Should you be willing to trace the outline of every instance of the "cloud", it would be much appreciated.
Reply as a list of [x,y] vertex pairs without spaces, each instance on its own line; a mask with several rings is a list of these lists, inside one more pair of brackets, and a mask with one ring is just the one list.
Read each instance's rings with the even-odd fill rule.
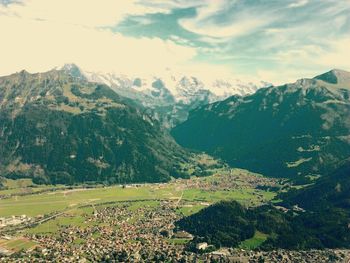
[[[168,13],[172,11],[170,10],[177,9],[196,8],[205,5],[209,2],[211,2],[208,0],[190,0],[192,1],[186,0],[142,0],[142,5],[163,10],[163,12]],[[215,2],[216,1],[211,1],[213,2]]]
[[249,34],[271,23],[272,17],[266,14],[257,12],[254,8],[248,8],[239,12],[235,12],[233,17],[229,17],[224,21],[220,21],[220,15],[224,15],[227,10],[233,7],[234,9],[234,1],[220,0],[215,1],[206,1],[206,5],[203,5],[197,8],[197,15],[193,18],[180,19],[179,24],[185,29],[205,37],[209,40],[215,41],[215,38],[230,38]]
[[[127,37],[118,33],[114,33],[109,29],[100,27],[115,23],[123,17],[126,11],[115,12],[109,9],[119,10],[127,7],[126,2],[118,6],[123,1],[95,1],[93,6],[92,1],[82,1],[78,0],[70,1],[34,0],[22,5],[10,5],[6,7],[0,7],[0,13],[6,12],[6,15],[0,15],[1,48],[0,53],[0,75],[9,74],[18,70],[26,69],[32,72],[44,71],[68,62],[73,62],[88,70],[109,72],[114,71],[127,73],[148,72],[155,72],[166,67],[180,67],[190,62],[197,52],[195,48],[177,44],[171,40],[163,40],[159,38],[139,38]],[[133,13],[143,11],[135,6],[126,10]],[[104,3],[104,7],[97,9],[97,5]],[[148,6],[146,12],[150,11]]]
[[138,4],[138,0],[125,0],[121,1],[115,0],[105,0],[101,1],[93,0],[58,0],[29,0],[20,3],[16,2],[8,4],[4,10],[9,14],[27,19],[31,19],[44,20],[53,22],[62,23],[92,27],[98,27],[114,25],[120,22],[126,15],[143,15],[149,13],[155,13],[163,10],[153,7],[148,7]]
[[261,69],[257,71],[257,78],[265,81],[271,83],[276,86],[281,85],[283,85],[287,83],[294,83],[296,80],[304,78],[312,78],[319,74],[329,70],[329,69],[323,70],[325,71],[320,71],[316,69],[306,69],[300,70],[300,68],[295,67],[289,68],[291,67],[281,66],[280,67],[272,69]]
[[350,69],[350,54],[349,50],[350,44],[350,37],[345,37],[340,39],[331,41],[329,44],[330,48],[327,52],[322,52],[316,57],[315,62],[319,63],[324,66],[326,66],[330,68],[337,68]]
[[296,8],[301,7],[307,5],[309,1],[307,0],[299,0],[297,1],[292,3],[287,6],[290,8]]
[[333,68],[337,68],[350,69],[350,54],[348,51],[350,44],[350,37],[343,37],[336,40],[331,40],[325,42],[323,47],[316,45],[312,45],[312,44],[301,46],[296,49],[290,49],[281,51],[276,54],[276,58],[279,60],[279,64],[288,67],[295,66],[301,63],[305,66],[307,65],[313,67],[317,66],[318,68],[322,68],[328,70]]
[[324,48],[316,45],[306,45],[297,49],[291,49],[278,52],[275,57],[278,61],[277,67],[270,69],[265,69],[261,68],[257,72],[258,77],[278,85],[288,82],[293,82],[298,79],[303,78],[310,78],[332,69],[337,68],[348,70],[350,69],[350,54],[348,51],[350,44],[350,37],[346,37],[335,40],[329,41]]
[[264,77],[266,81],[274,82],[315,75],[331,68],[350,69],[348,52],[350,27],[350,1],[344,0],[308,1],[304,0],[272,1],[212,0],[73,0],[0,0],[0,30],[1,34],[0,55],[0,75],[11,73],[25,68],[30,71],[43,71],[68,62],[73,62],[88,70],[97,71],[114,71],[124,73],[148,73],[157,74],[165,68],[180,69],[185,73],[196,72],[204,76],[236,73]]
[[235,37],[249,34],[256,30],[256,29],[261,28],[269,23],[266,19],[250,17],[246,16],[248,17],[243,17],[238,21],[231,24],[222,26],[209,23],[205,25],[201,25],[198,21],[190,19],[184,19],[180,21],[180,24],[186,29],[192,32],[202,35],[214,38],[222,38]]

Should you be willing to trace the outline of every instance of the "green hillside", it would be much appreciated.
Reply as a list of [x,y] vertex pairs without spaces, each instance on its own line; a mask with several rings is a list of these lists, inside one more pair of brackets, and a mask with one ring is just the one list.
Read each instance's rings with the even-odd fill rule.
[[[350,73],[343,71],[332,71],[312,79],[303,79],[291,84],[257,90],[255,94],[243,97],[233,96],[224,101],[211,104],[192,111],[187,121],[174,128],[172,133],[180,144],[187,147],[206,151],[211,154],[219,156],[232,165],[258,172],[268,176],[287,177],[303,181],[309,176],[326,174],[338,167],[341,162],[350,156]],[[338,83],[333,83],[336,78]]]
[[149,117],[140,110],[129,105],[127,100],[119,96],[107,86],[99,84],[90,83],[79,77],[74,77],[63,71],[54,70],[45,73],[31,74],[24,71],[0,79],[0,170],[2,175],[9,178],[33,178],[35,183],[60,183],[71,184],[77,182],[105,182],[110,183],[145,182],[162,182],[167,181],[172,177],[178,177],[177,168],[187,159],[188,155],[161,127],[158,123]]

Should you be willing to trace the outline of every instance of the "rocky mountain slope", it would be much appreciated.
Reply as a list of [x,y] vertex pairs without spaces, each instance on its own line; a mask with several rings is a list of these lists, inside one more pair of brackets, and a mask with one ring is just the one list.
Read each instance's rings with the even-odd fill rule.
[[121,74],[110,73],[106,74],[85,71],[74,64],[67,64],[62,68],[67,72],[93,82],[99,83],[103,83],[109,86],[116,92],[122,96],[131,99],[146,109],[148,113],[153,115],[167,127],[172,127],[181,122],[187,119],[189,111],[203,105],[225,99],[233,94],[244,95],[254,93],[258,88],[269,86],[271,84],[261,81],[250,82],[246,83],[238,79],[217,79],[204,81],[194,76],[188,76],[168,71],[164,74],[157,76],[129,76]]
[[333,70],[312,79],[301,79],[294,83],[276,87],[271,87],[258,90],[255,94],[246,96],[233,96],[223,101],[201,107],[191,112],[188,120],[173,129],[172,134],[181,145],[192,148],[206,151],[222,158],[235,166],[241,167],[262,173],[266,175],[281,177],[290,177],[296,180],[311,176],[328,173],[338,166],[339,162],[350,156],[350,73],[342,70]]
[[173,140],[162,128],[158,122],[150,118],[140,110],[129,105],[127,99],[122,98],[106,85],[88,82],[83,78],[69,74],[63,70],[53,70],[45,73],[31,74],[24,71],[8,76],[0,78],[0,175],[13,178],[26,177],[32,177],[35,182],[56,183],[69,183],[93,181],[114,183],[137,182],[157,182],[169,180],[171,176],[178,177],[177,168],[187,157],[187,153],[179,146]]

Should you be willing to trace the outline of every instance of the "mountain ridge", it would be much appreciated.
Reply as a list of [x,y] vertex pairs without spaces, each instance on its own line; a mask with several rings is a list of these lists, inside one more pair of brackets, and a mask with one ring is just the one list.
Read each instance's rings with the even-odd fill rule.
[[315,77],[313,78],[316,79],[322,80],[324,81],[333,84],[345,84],[347,88],[350,88],[350,72],[344,70],[338,69],[333,69],[331,70]]
[[300,177],[329,172],[338,165],[336,164],[350,155],[350,99],[350,91],[342,83],[330,84],[318,79],[301,79],[294,83],[260,89],[255,94],[246,96],[233,96],[223,101],[207,105],[191,111],[188,120],[173,129],[172,133],[176,140],[183,146],[206,151],[224,159],[231,164],[262,173],[268,175],[282,177]]

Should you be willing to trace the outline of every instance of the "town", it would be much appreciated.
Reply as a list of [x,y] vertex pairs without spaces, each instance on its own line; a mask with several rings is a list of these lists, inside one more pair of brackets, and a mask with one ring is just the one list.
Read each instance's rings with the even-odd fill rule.
[[308,262],[308,259],[318,259],[322,262],[344,262],[350,255],[349,251],[338,250],[334,251],[328,250],[323,251],[293,252],[280,250],[270,252],[248,251],[241,249],[223,249],[209,253],[200,252],[206,248],[206,244],[199,244],[197,253],[186,251],[185,244],[193,237],[188,233],[176,230],[174,224],[182,215],[177,212],[178,200],[172,201],[162,201],[158,203],[148,202],[124,202],[112,205],[103,205],[93,208],[90,213],[83,213],[85,227],[71,226],[59,226],[58,230],[54,235],[40,234],[27,235],[24,237],[33,241],[38,245],[27,251],[21,251],[2,258],[0,262],[107,262],[260,262],[264,259],[268,262]]
[[[201,209],[221,200],[237,200],[249,207],[260,205],[270,201],[277,194],[270,189],[280,189],[291,186],[279,180],[272,180],[244,170],[224,168],[214,172],[212,176],[173,180],[169,183],[124,185],[108,187],[86,188],[58,188],[36,191],[30,191],[26,194],[16,194],[16,189],[12,189],[12,194],[3,197],[0,201],[0,206],[13,208],[13,215],[2,216],[0,231],[0,262],[262,262],[263,258],[268,262],[289,262],[294,258],[307,258],[298,252],[281,251],[263,252],[241,248],[222,248],[216,251],[207,243],[196,243],[196,251],[189,251],[186,245],[194,238],[191,234],[175,228],[176,221]],[[314,251],[313,258],[318,257],[322,263],[330,258],[337,262],[345,262],[349,257],[349,251]],[[54,206],[60,207],[62,202],[66,205],[59,209]],[[27,210],[32,204],[35,209]]]

